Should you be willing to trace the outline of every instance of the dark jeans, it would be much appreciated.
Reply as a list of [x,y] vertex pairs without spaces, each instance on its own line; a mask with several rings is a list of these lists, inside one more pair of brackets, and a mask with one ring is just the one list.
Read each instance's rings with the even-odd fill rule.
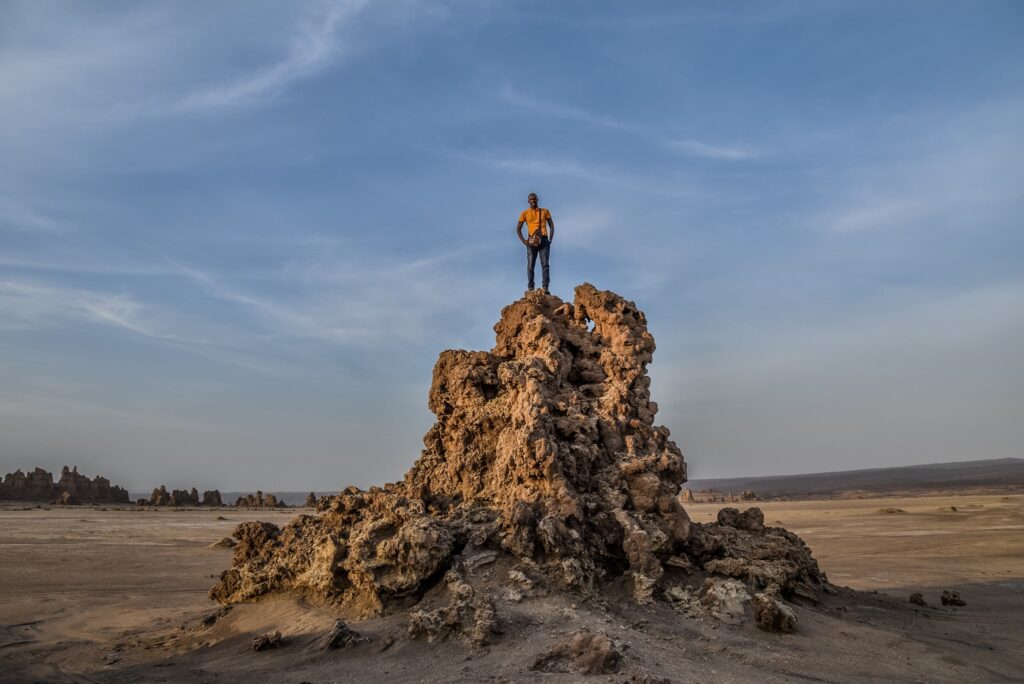
[[550,249],[550,242],[549,237],[542,237],[541,245],[537,248],[527,247],[527,263],[528,289],[532,290],[535,286],[534,274],[535,264],[539,254],[542,270],[542,285],[545,290],[549,289],[550,279],[549,261]]

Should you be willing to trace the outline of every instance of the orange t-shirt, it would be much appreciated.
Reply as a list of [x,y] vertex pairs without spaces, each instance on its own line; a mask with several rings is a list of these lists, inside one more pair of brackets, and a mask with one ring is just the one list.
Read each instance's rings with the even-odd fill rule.
[[528,224],[528,231],[531,236],[539,230],[543,236],[547,236],[547,220],[551,218],[549,210],[545,208],[541,208],[535,209],[529,208],[521,212],[519,217],[519,221]]

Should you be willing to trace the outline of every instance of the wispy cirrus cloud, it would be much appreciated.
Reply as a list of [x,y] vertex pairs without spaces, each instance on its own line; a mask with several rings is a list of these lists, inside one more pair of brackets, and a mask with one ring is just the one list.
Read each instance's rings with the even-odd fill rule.
[[283,58],[225,83],[204,86],[186,94],[171,105],[171,111],[192,112],[216,110],[255,104],[278,97],[291,83],[311,77],[326,67],[346,51],[339,40],[340,35],[368,4],[367,0],[344,0],[325,5],[318,11],[302,18],[294,30],[294,35]]
[[755,159],[764,156],[750,148],[741,146],[727,146],[710,144],[696,140],[670,140],[665,143],[671,149],[676,150],[688,156],[727,161],[739,161]]
[[112,293],[76,288],[7,280],[0,282],[0,304],[6,315],[0,326],[9,330],[17,330],[35,327],[59,325],[69,320],[80,321],[110,326],[150,338],[193,344],[217,344],[212,339],[180,334],[161,312],[126,293]]
[[579,107],[549,101],[539,98],[533,93],[528,93],[518,89],[508,82],[504,82],[497,88],[497,98],[503,102],[533,113],[577,122],[604,128],[635,132],[633,127],[617,120]]
[[420,341],[424,334],[436,333],[452,311],[467,311],[499,284],[471,288],[461,287],[460,276],[451,266],[465,260],[474,247],[464,247],[436,255],[411,260],[319,259],[289,263],[285,270],[272,276],[277,285],[273,288],[245,286],[226,277],[189,266],[177,265],[179,274],[196,284],[210,297],[234,306],[250,317],[264,339],[306,339],[333,346],[373,348],[399,341],[404,344]]
[[565,154],[553,154],[549,151],[492,149],[488,148],[473,150],[456,150],[448,148],[441,152],[450,157],[505,172],[534,177],[561,179],[567,178],[608,187],[675,198],[693,198],[697,191],[690,182],[673,182],[664,178],[645,178],[638,175],[620,172],[603,164],[589,163]]
[[43,214],[30,207],[6,197],[0,196],[0,230],[7,230],[19,232],[54,234],[65,234],[69,229],[67,225],[49,216]]
[[764,153],[747,146],[718,144],[695,139],[678,140],[643,126],[611,117],[576,106],[540,99],[535,94],[523,92],[506,81],[498,87],[497,96],[501,101],[532,113],[584,124],[598,128],[622,132],[645,140],[660,148],[688,156],[718,161],[745,161],[763,157]]
[[932,122],[921,121],[923,132],[907,135],[896,148],[880,159],[850,164],[842,177],[835,180],[836,190],[823,209],[812,213],[812,221],[827,233],[848,234],[905,229],[927,222],[932,226],[960,226],[967,231],[978,221],[997,226],[1015,214],[1019,215],[1022,205],[1019,189],[1024,180],[1019,161],[1024,152],[1018,121],[1024,113],[1024,101],[1009,100],[980,104],[947,119],[939,126]]
[[[143,6],[119,8],[22,3],[11,14],[12,39],[0,54],[0,121],[13,133],[66,127],[95,133],[94,127],[167,117],[227,112],[277,101],[296,85],[312,79],[353,54],[369,52],[424,22],[445,17],[446,5],[435,6],[415,1],[389,3],[386,9],[367,0],[315,0],[284,5],[263,2],[229,3],[203,10],[183,5]],[[224,25],[244,26],[244,31],[224,32]],[[371,26],[374,40],[367,38]]]

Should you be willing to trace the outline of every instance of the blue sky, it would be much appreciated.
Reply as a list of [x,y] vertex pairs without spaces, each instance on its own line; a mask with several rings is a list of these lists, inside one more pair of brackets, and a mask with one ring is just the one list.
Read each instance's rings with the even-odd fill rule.
[[398,479],[417,456],[432,417],[425,406],[433,362],[444,348],[490,349],[497,313],[524,290],[523,253],[512,232],[527,193],[535,190],[556,218],[552,291],[566,299],[585,280],[633,299],[646,311],[657,342],[652,392],[695,477],[769,474],[1018,456],[1024,434],[1024,4],[1017,2],[604,3],[600,2],[16,2],[0,1],[0,470],[73,464],[139,490],[160,484],[235,489],[332,489]]

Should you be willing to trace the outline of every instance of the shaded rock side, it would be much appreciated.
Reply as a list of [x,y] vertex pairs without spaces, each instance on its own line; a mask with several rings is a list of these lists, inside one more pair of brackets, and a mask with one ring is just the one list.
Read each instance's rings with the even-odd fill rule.
[[0,499],[22,501],[50,501],[60,494],[55,489],[55,484],[51,473],[43,469],[37,467],[27,474],[19,469],[12,473],[6,474],[0,486]]
[[173,490],[169,493],[163,484],[159,487],[154,489],[148,502],[143,500],[139,503],[155,506],[203,506],[218,507],[223,506],[219,490],[206,490],[201,498],[195,486],[189,490]]
[[77,467],[71,468],[63,466],[59,480],[55,481],[52,474],[38,467],[26,474],[19,469],[12,473],[8,473],[0,484],[0,500],[37,501],[58,501],[80,503],[130,503],[130,497],[126,489],[111,484],[110,480],[99,475],[91,479],[77,472]]
[[235,507],[262,508],[274,508],[287,506],[284,502],[277,499],[276,495],[270,493],[264,494],[260,489],[254,494],[244,495],[237,498],[234,504]]
[[[209,593],[222,604],[248,600],[277,592],[296,592],[313,600],[341,605],[357,618],[380,613],[392,602],[414,600],[443,579],[459,558],[487,549],[531,562],[553,587],[588,593],[606,581],[626,577],[638,602],[655,598],[669,558],[705,561],[728,559],[730,550],[766,546],[738,541],[737,535],[764,537],[765,532],[719,525],[695,530],[677,496],[686,477],[684,458],[665,427],[653,424],[658,405],[651,401],[647,368],[655,348],[643,311],[618,295],[585,284],[576,288],[572,304],[537,290],[505,308],[495,328],[496,342],[491,352],[455,350],[442,352],[435,366],[428,404],[438,420],[425,436],[423,453],[401,482],[363,490],[352,487],[317,502],[317,515],[301,515],[283,528],[264,522],[243,523],[234,531],[237,545],[233,564]],[[694,533],[699,551],[688,555]]]

